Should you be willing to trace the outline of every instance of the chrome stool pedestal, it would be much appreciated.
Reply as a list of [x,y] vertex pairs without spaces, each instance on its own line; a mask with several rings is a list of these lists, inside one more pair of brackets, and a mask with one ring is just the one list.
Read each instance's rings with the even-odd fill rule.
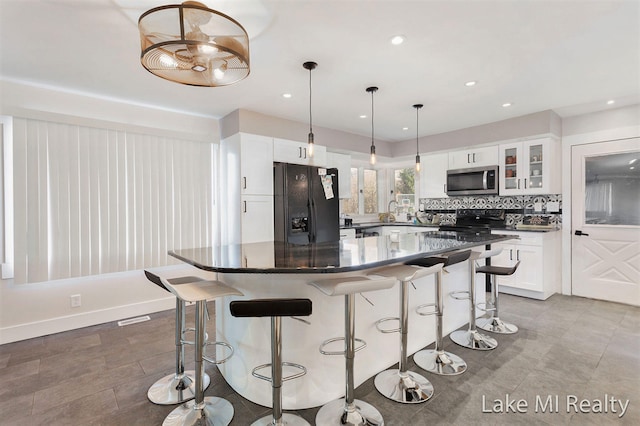
[[[185,302],[195,302],[195,314],[196,318],[195,333],[195,398],[182,404],[173,410],[164,420],[163,426],[223,425],[228,425],[232,420],[234,413],[233,407],[227,400],[216,397],[204,397],[204,361],[220,364],[229,359],[233,353],[233,348],[224,342],[215,342],[207,343],[205,337],[205,323],[206,301],[226,296],[236,295],[241,297],[241,292],[218,281],[203,281],[174,285],[161,277],[162,284],[178,298]],[[219,360],[206,356],[204,350],[206,345],[222,345],[232,352],[223,359]]]
[[[420,367],[427,371],[440,375],[456,375],[461,374],[467,370],[467,363],[460,357],[443,349],[443,324],[442,320],[444,311],[444,307],[442,289],[442,269],[436,273],[435,294],[435,304],[426,304],[419,306],[416,311],[420,315],[435,315],[436,319],[436,331],[435,348],[421,350],[414,354],[414,362]],[[459,252],[433,257],[426,258],[411,262],[411,264],[427,267],[431,267],[437,264],[441,265],[441,268],[465,261],[470,257],[471,251],[467,250]],[[427,307],[433,307],[435,306],[435,311],[425,312],[423,309]]]
[[[341,278],[317,281],[309,283],[325,294],[331,296],[345,295],[345,337],[330,339],[321,344],[320,352],[327,355],[344,355],[346,371],[345,397],[328,403],[321,407],[316,416],[316,424],[320,426],[330,425],[359,426],[384,426],[384,421],[379,411],[371,405],[354,397],[354,364],[355,352],[365,347],[367,343],[355,338],[355,294],[363,292],[388,289],[394,286],[397,282],[395,278],[370,279],[364,276],[354,276]],[[344,339],[345,343],[345,350],[338,352],[324,351],[325,344]],[[359,347],[355,347],[356,340],[361,343]]]
[[503,267],[490,265],[477,268],[477,272],[492,275],[492,285],[490,299],[488,304],[489,308],[478,308],[492,313],[489,318],[483,318],[478,320],[478,327],[486,331],[502,334],[514,334],[519,330],[516,325],[503,321],[499,318],[497,281],[495,276],[508,276],[515,273],[520,263],[519,259],[513,267]]
[[[148,398],[152,403],[160,405],[169,405],[178,404],[189,400],[195,398],[195,382],[193,370],[185,371],[184,352],[184,344],[194,344],[194,342],[188,342],[184,340],[184,334],[188,331],[194,331],[194,329],[185,329],[185,302],[176,297],[175,335],[176,355],[176,360],[175,373],[165,376],[154,383],[149,389],[147,393]],[[174,285],[203,281],[201,278],[190,276],[170,279],[166,280]],[[162,283],[161,278],[145,270],[146,277],[152,282],[167,291],[169,291]],[[209,376],[205,373],[203,379],[203,383],[204,389],[208,388],[210,381]]]
[[[374,382],[376,389],[384,396],[394,401],[402,403],[419,403],[427,401],[434,394],[434,388],[430,381],[416,372],[408,370],[407,344],[408,336],[408,284],[414,280],[425,276],[440,272],[442,268],[441,263],[428,268],[408,265],[396,265],[371,271],[370,275],[375,275],[394,278],[400,281],[400,289],[399,318],[384,318],[376,322],[376,326],[380,332],[385,333],[400,332],[400,351],[399,368],[386,370],[376,375]],[[399,329],[381,329],[380,324],[392,320],[399,320]]]
[[[312,302],[308,299],[257,299],[259,300],[234,301],[230,303],[230,312],[233,317],[271,317],[271,364],[265,364],[254,368],[251,374],[255,377],[272,383],[272,399],[273,409],[272,414],[261,418],[253,423],[252,426],[266,426],[270,425],[279,426],[287,425],[296,426],[310,426],[308,422],[298,415],[283,412],[282,401],[282,382],[300,377],[306,374],[306,368],[298,364],[282,361],[282,338],[281,317],[285,316],[294,317],[311,315],[312,309]],[[298,369],[299,373],[283,377],[282,365],[284,365]],[[271,377],[256,373],[259,369],[271,367]],[[295,318],[301,321],[306,322],[305,320]]]
[[[470,349],[483,351],[495,349],[498,345],[497,340],[479,332],[476,327],[476,261],[480,259],[485,259],[497,255],[503,250],[499,248],[497,249],[487,250],[480,252],[472,252],[469,263],[470,269],[470,283],[468,291],[456,292],[449,293],[455,300],[469,300],[469,326],[467,330],[458,330],[451,333],[449,337],[455,343],[459,345]],[[460,294],[467,294],[467,296],[460,296]]]

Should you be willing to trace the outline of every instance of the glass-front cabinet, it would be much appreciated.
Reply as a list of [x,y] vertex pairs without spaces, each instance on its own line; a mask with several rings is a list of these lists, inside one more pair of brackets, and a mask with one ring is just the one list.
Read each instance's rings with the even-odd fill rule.
[[557,193],[560,191],[559,178],[554,179],[560,159],[559,143],[550,138],[532,140],[500,145],[500,175],[499,183],[501,195]]

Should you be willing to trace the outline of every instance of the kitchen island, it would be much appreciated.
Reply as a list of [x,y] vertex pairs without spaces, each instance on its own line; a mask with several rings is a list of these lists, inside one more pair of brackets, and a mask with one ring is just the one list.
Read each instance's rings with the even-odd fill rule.
[[[299,363],[307,367],[307,374],[283,385],[283,404],[285,409],[301,409],[315,407],[342,396],[344,391],[344,359],[340,356],[321,355],[317,349],[323,340],[344,335],[344,298],[327,297],[307,283],[311,281],[343,276],[364,275],[374,272],[376,268],[452,251],[484,246],[515,238],[511,235],[478,235],[436,231],[432,232],[400,234],[395,242],[389,237],[371,237],[305,245],[293,245],[281,242],[270,242],[230,245],[213,248],[171,250],[170,255],[201,269],[218,273],[218,279],[242,291],[245,298],[310,298],[313,303],[313,314],[308,318],[310,325],[292,319],[283,321],[283,357],[285,361]],[[256,366],[270,362],[270,320],[263,318],[234,318],[229,314],[228,303],[236,298],[225,298],[216,305],[216,339],[227,341],[235,348],[234,357],[219,366],[221,373],[236,392],[253,402],[266,406],[271,404],[271,383],[254,378],[250,372]],[[367,293],[356,299],[356,336],[367,341],[367,347],[357,353],[355,364],[355,386],[397,362],[399,350],[398,335],[379,333],[374,324],[380,317],[398,317],[398,287],[387,290]],[[434,318],[417,316],[414,311],[418,305],[434,302],[434,276],[416,280],[409,294],[410,330],[407,352],[411,354],[433,342],[435,338]],[[468,322],[468,302],[446,298],[443,326],[446,335]],[[445,293],[468,289],[469,265],[465,262],[449,267],[443,283]],[[341,344],[337,343],[330,350],[342,350]],[[285,366],[284,376],[290,374]]]

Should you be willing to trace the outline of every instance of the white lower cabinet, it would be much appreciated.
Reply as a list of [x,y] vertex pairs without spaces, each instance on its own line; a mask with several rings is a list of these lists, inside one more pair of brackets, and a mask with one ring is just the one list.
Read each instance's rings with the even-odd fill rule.
[[340,229],[339,234],[340,238],[341,239],[339,240],[356,238],[356,232],[354,228],[349,228],[345,229]]
[[497,266],[511,266],[519,260],[520,264],[516,272],[510,276],[498,276],[497,281],[500,292],[543,300],[560,291],[561,285],[561,272],[559,232],[555,231],[545,232],[524,232],[499,231],[495,233],[518,235],[520,239],[507,241],[493,245],[503,249],[501,254],[491,258],[491,264]]
[[247,243],[269,241],[273,241],[274,237],[274,196],[246,195],[241,197],[241,238],[242,243]]

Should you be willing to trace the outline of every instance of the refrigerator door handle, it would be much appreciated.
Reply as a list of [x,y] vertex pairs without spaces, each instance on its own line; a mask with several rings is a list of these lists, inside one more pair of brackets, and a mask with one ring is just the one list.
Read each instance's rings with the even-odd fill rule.
[[314,202],[312,198],[309,201],[310,208],[310,212],[311,220],[309,232],[310,242],[316,242],[316,207]]

